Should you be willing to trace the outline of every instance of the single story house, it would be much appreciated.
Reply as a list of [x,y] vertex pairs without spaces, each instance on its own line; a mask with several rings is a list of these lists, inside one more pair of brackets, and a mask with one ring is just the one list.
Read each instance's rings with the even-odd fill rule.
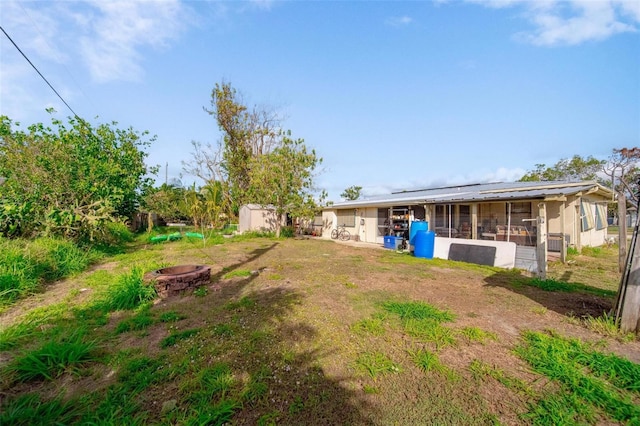
[[[245,204],[240,207],[239,211],[239,215],[238,231],[241,233],[249,231],[271,232],[276,230],[277,218],[274,206],[265,206],[257,204]],[[287,226],[287,218],[285,217],[282,222],[282,226]]]
[[599,246],[605,243],[607,234],[607,203],[613,200],[613,191],[593,181],[571,182],[520,182],[473,184],[396,192],[386,195],[351,201],[340,202],[324,208],[322,213],[323,237],[330,238],[331,229],[344,225],[351,235],[360,241],[383,244],[384,237],[391,235],[408,239],[412,221],[426,221],[428,229],[436,233],[436,248],[438,238],[512,242],[519,246],[535,247],[542,236],[549,251],[561,251],[562,245],[574,247],[579,250],[584,246]]

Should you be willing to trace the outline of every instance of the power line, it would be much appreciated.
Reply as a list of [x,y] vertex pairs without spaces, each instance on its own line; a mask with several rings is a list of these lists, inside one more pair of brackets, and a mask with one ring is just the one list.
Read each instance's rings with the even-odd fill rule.
[[29,12],[27,8],[25,8],[22,2],[16,3],[20,6],[24,13],[29,19],[36,30],[42,37],[44,41],[47,45],[53,54],[62,65],[71,79],[75,84],[82,94],[89,102],[93,108],[93,110],[97,110],[91,99],[87,95],[67,66],[66,67],[65,61],[61,60],[58,54],[56,49],[52,47],[48,40],[48,37],[45,36],[38,25]]
[[0,29],[14,46],[40,76],[53,91],[66,106],[73,114],[77,119],[81,119],[75,112],[56,90],[43,75],[38,69],[12,39],[7,33],[1,25]]

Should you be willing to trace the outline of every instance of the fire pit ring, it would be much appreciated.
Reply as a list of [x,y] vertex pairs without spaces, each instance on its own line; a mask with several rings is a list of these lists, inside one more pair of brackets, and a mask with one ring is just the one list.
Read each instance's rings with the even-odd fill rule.
[[163,298],[181,294],[187,291],[191,291],[200,286],[209,284],[211,276],[211,267],[204,265],[179,265],[158,269],[148,274],[148,278],[155,280],[154,284],[159,296]]

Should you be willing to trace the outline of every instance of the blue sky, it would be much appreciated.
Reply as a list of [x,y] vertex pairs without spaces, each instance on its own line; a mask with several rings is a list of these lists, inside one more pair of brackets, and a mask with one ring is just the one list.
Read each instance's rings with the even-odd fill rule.
[[[147,162],[163,166],[158,180],[164,181],[166,162],[170,179],[180,176],[183,162],[190,160],[191,141],[215,144],[221,138],[214,119],[202,110],[210,105],[210,92],[216,82],[229,81],[249,104],[273,106],[285,117],[284,127],[313,147],[324,160],[315,183],[338,202],[343,188],[359,184],[367,196],[395,190],[490,181],[514,181],[541,162],[550,165],[576,154],[606,159],[614,148],[640,146],[640,1],[530,1],[504,0],[383,2],[379,1],[262,1],[230,2],[196,1],[1,1],[0,24],[81,118],[109,122],[157,135]],[[49,121],[45,108],[55,107],[58,119],[72,115],[1,33],[0,113],[24,124]],[[182,181],[187,184],[195,179],[183,174]]]

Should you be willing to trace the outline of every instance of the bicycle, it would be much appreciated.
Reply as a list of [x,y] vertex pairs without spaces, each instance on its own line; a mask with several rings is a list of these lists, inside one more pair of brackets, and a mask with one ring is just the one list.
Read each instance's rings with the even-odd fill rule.
[[346,241],[350,240],[350,234],[348,230],[346,230],[346,224],[341,225],[343,226],[338,226],[338,228],[337,229],[333,229],[331,233],[331,238],[334,239],[339,239],[342,241]]

